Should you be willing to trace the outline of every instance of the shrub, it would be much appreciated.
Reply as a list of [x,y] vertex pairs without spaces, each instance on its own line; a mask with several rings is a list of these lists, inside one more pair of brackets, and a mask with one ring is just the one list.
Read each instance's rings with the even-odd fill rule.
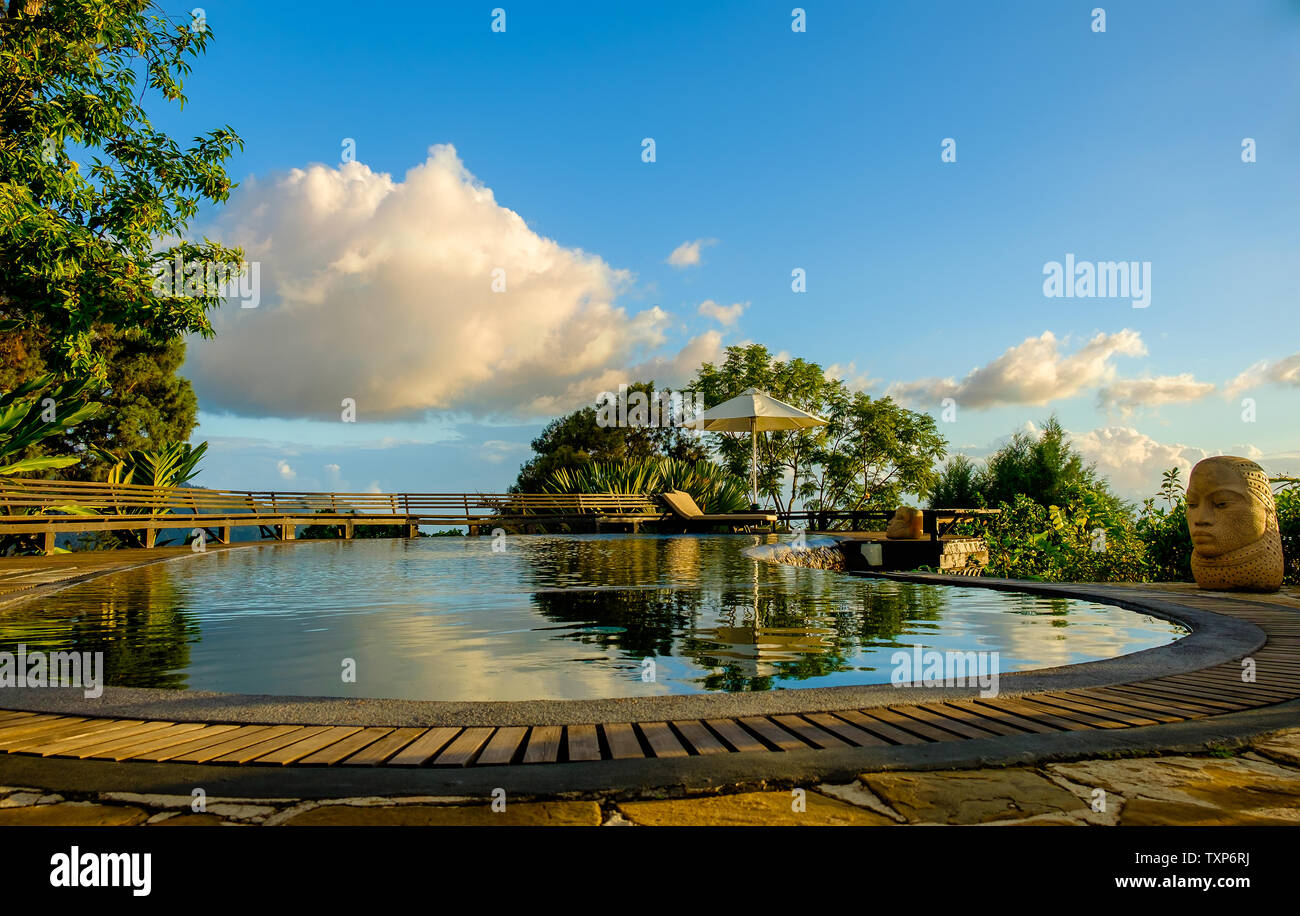
[[971,459],[963,454],[956,454],[949,459],[940,472],[936,483],[931,493],[930,508],[976,508],[984,505],[983,484],[979,470]]
[[1078,505],[1065,509],[1055,506],[1043,506],[1022,493],[1012,504],[1002,503],[1002,514],[989,523],[985,533],[989,551],[988,573],[998,577],[1060,581],[1142,581],[1145,572],[1144,549],[1130,521],[1121,513],[1113,513],[1110,501],[1103,496],[1085,494]]
[[[1193,578],[1190,565],[1192,546],[1187,526],[1185,494],[1181,484],[1179,469],[1175,467],[1164,472],[1158,496],[1145,500],[1137,525],[1137,532],[1145,547],[1147,563],[1147,576],[1150,581],[1189,581]],[[1157,507],[1156,498],[1162,499],[1166,505]]]
[[1292,478],[1279,478],[1274,480],[1274,484],[1281,484],[1281,488],[1275,492],[1279,525],[1285,562],[1284,583],[1293,585],[1300,584],[1300,479]]

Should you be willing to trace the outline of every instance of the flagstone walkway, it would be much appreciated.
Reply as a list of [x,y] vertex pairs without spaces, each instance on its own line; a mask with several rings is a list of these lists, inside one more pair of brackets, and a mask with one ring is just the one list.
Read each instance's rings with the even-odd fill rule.
[[194,797],[127,793],[53,794],[32,788],[0,787],[0,825],[122,826],[279,825],[497,826],[602,825],[880,826],[942,824],[993,825],[1300,825],[1300,728],[1253,740],[1238,748],[1194,755],[1085,760],[1036,766],[949,771],[865,772],[852,782],[733,792],[722,786],[685,795],[649,792],[636,797],[597,793],[560,799],[445,796],[361,797],[314,800],[210,797],[197,804]]

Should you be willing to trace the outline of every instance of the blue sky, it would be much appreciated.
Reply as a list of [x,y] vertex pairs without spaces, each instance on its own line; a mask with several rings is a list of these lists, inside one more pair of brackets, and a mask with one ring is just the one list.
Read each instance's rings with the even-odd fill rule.
[[[216,341],[192,341],[188,368],[203,408],[197,438],[214,444],[200,484],[249,488],[429,490],[493,489],[507,485],[545,419],[648,367],[665,383],[709,348],[751,340],[838,369],[846,378],[940,416],[942,396],[953,396],[958,416],[939,425],[954,448],[982,455],[1011,431],[1055,412],[1123,492],[1153,490],[1160,468],[1219,452],[1252,453],[1271,471],[1300,471],[1297,291],[1300,4],[1262,0],[1223,7],[1151,2],[1106,5],[1106,32],[1092,31],[1091,3],[806,3],[807,32],[790,30],[792,3],[506,3],[506,32],[491,31],[491,4],[419,4],[371,15],[351,5],[204,4],[216,40],[187,83],[190,105],[157,121],[183,137],[228,122],[246,141],[229,172],[243,184],[226,207],[206,212],[195,229],[243,246],[263,262],[262,301],[257,309],[224,308]],[[1042,267],[1070,253],[1080,260],[1151,262],[1151,306],[1137,310],[1124,298],[1045,298]],[[489,265],[526,249],[530,260],[507,310],[465,295]],[[543,337],[570,353],[586,326],[609,336],[582,364],[540,373]],[[704,301],[745,307],[730,325],[698,311]],[[668,265],[674,248],[700,239],[698,264]],[[359,391],[357,424],[339,423],[336,404]],[[791,292],[790,270],[807,271],[807,293]],[[940,161],[943,138],[956,140],[956,162]],[[642,162],[642,138],[655,138],[656,162]],[[1258,161],[1242,162],[1244,137],[1255,139]],[[345,139],[355,140],[356,164],[339,160]],[[1243,397],[1255,399],[1255,422],[1242,422]],[[430,147],[455,148],[435,163]]]

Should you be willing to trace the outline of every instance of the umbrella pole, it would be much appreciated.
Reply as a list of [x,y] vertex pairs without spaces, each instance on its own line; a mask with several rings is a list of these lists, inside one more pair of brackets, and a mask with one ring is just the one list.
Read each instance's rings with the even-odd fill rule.
[[756,434],[754,420],[751,418],[751,488],[753,496],[753,505],[758,505],[756,475],[756,464],[757,460],[756,451]]

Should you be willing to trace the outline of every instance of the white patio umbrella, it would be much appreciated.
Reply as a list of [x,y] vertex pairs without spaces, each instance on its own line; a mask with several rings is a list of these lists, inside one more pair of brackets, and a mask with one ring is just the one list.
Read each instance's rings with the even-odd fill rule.
[[755,388],[749,388],[740,394],[699,414],[687,426],[705,431],[726,432],[738,432],[749,431],[751,435],[751,487],[753,502],[757,504],[757,479],[756,432],[801,429],[827,425],[828,421],[774,398]]

